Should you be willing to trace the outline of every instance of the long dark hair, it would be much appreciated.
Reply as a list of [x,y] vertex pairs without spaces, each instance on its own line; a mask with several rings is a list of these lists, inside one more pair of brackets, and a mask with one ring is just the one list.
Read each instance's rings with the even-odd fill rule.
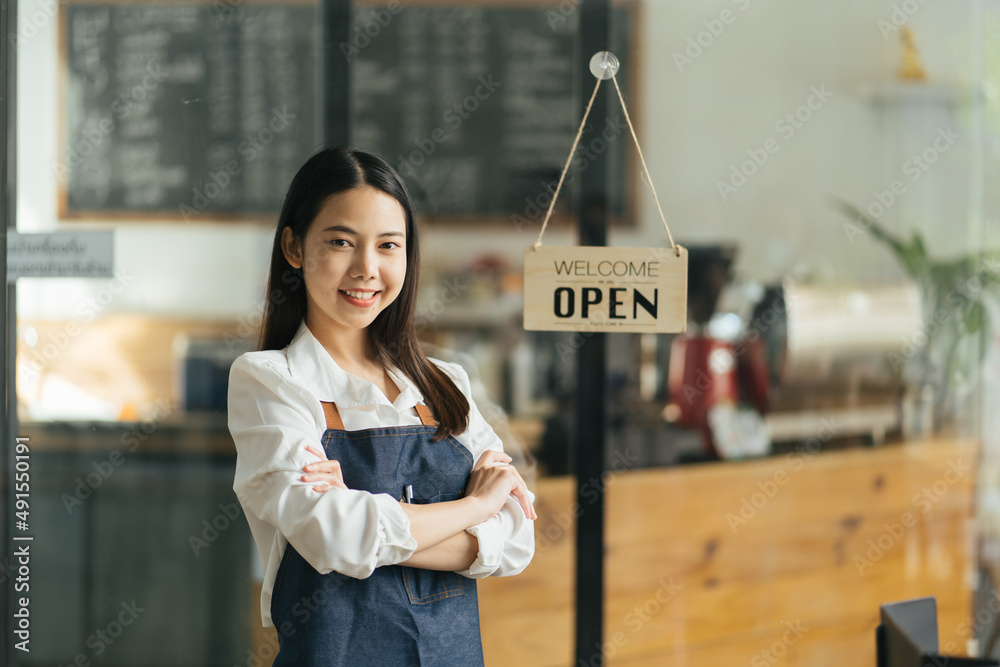
[[439,425],[434,440],[464,432],[468,426],[470,403],[448,376],[427,359],[417,339],[414,320],[419,271],[418,239],[412,200],[400,176],[379,156],[362,150],[338,146],[318,151],[300,168],[290,184],[278,221],[273,244],[259,345],[260,350],[281,350],[290,343],[306,314],[307,304],[302,271],[291,266],[282,252],[281,241],[284,228],[289,227],[297,239],[303,241],[311,224],[331,196],[362,186],[373,187],[397,200],[403,208],[406,218],[406,271],[400,295],[368,326],[369,339],[380,363],[395,366],[417,386],[434,413]]

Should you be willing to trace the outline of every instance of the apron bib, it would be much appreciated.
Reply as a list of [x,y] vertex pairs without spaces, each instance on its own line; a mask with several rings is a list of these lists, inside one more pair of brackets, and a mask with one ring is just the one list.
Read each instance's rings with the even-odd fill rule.
[[[272,620],[278,632],[280,649],[272,667],[394,666],[471,667],[483,664],[476,582],[458,574],[393,565],[376,568],[370,577],[359,580],[333,571],[322,576],[288,543],[276,576],[271,603]],[[451,437],[432,442],[436,427],[428,407],[415,405],[423,425],[345,431],[335,403],[322,403],[328,424],[321,441],[328,458],[340,461],[344,480],[348,488],[388,494],[402,501],[407,484],[412,486],[414,503],[443,502],[462,498],[474,460],[469,450]]]

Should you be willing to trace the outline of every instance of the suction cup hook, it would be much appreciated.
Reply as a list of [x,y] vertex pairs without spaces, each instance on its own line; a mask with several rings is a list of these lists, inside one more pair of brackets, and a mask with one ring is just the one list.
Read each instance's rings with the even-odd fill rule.
[[590,59],[589,68],[591,72],[596,78],[605,80],[610,79],[617,74],[620,66],[618,58],[612,53],[608,51],[602,51],[597,53]]

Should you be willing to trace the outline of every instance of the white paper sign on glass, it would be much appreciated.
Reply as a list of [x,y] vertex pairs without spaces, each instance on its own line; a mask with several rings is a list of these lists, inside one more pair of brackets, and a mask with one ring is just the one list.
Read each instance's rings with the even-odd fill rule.
[[7,232],[7,282],[20,278],[84,277],[91,278],[113,277],[114,265],[114,239],[112,230],[90,230],[42,233],[29,233]]
[[686,330],[688,252],[685,248],[625,248],[585,246],[565,247],[528,246],[525,250],[524,283],[524,326],[525,330],[657,333],[678,333]]

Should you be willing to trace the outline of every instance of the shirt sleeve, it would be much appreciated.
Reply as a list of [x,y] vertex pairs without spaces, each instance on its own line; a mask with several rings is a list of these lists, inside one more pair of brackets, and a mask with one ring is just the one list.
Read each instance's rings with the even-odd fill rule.
[[[466,530],[479,541],[479,551],[476,559],[470,568],[458,573],[470,578],[482,578],[488,576],[513,576],[524,570],[530,562],[534,553],[534,522],[527,518],[516,499],[510,497],[497,515]],[[487,450],[503,451],[502,441],[482,415],[472,398],[471,382],[465,370],[459,364],[436,362],[453,380],[469,401],[470,409],[468,430],[458,437],[470,450],[473,455],[475,465]],[[529,491],[530,498],[534,503],[535,495]]]
[[272,361],[256,359],[243,355],[231,367],[228,399],[229,427],[237,449],[236,475],[233,488],[245,510],[273,527],[321,574],[336,571],[355,578],[366,578],[379,566],[398,563],[410,557],[418,546],[410,533],[409,519],[394,498],[386,494],[374,494],[360,490],[333,488],[321,493],[312,489],[313,482],[301,482],[302,466],[318,459],[305,448],[310,445],[319,446],[324,423],[319,401],[303,388],[298,386]]

